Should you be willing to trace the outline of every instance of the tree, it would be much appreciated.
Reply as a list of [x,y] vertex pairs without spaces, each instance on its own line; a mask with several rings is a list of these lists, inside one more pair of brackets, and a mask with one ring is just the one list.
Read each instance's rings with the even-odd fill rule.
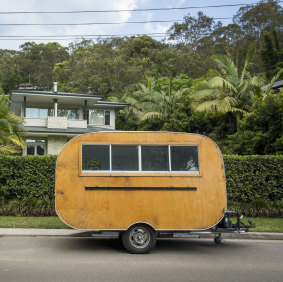
[[213,58],[221,72],[216,71],[214,77],[198,82],[193,88],[193,96],[195,99],[197,104],[196,109],[200,111],[210,111],[226,113],[231,112],[236,114],[237,122],[239,122],[240,114],[243,113],[250,112],[254,96],[252,82],[257,79],[251,77],[247,70],[255,51],[253,47],[247,53],[245,65],[241,73],[239,75],[238,70],[233,62],[229,57],[221,55],[215,55]]
[[168,118],[173,111],[176,106],[176,103],[186,89],[181,89],[177,91],[173,91],[172,86],[172,77],[169,81],[168,88],[164,89],[160,89],[158,86],[157,81],[153,78],[146,77],[147,81],[147,85],[139,84],[140,89],[137,91],[128,93],[122,98],[126,101],[131,104],[131,106],[134,110],[139,116],[141,120],[143,120],[154,117],[162,118]]
[[245,117],[241,123],[240,130],[228,138],[229,145],[235,154],[283,154],[283,93],[278,95],[270,94],[264,99],[262,103],[258,103],[255,107],[255,110],[250,114]]
[[280,49],[280,44],[278,38],[278,33],[275,31],[270,32],[272,33],[268,33],[264,35],[264,48],[260,51],[262,61],[264,66],[265,74],[266,78],[271,79],[278,71],[278,67],[280,63],[283,63],[283,50],[281,47]]
[[241,27],[241,29],[245,32],[246,36],[250,36],[254,38],[261,39],[262,35],[269,32],[273,30],[280,31],[280,34],[282,34],[282,25],[283,9],[280,5],[278,0],[261,0],[258,4],[254,5],[249,5],[241,7],[233,18],[233,22]]
[[204,134],[208,134],[215,128],[219,121],[219,117],[213,113],[209,113],[194,111],[192,103],[192,98],[188,94],[184,92],[181,97],[177,102],[177,104],[170,117],[165,123],[162,129],[166,131],[181,132],[197,133]]
[[207,37],[212,33],[214,23],[214,19],[205,15],[201,12],[198,12],[197,17],[193,17],[189,14],[184,17],[184,23],[176,23],[168,30],[169,40],[175,40],[183,44],[189,44],[192,46],[192,50],[196,50],[199,44],[199,41],[205,37]]
[[23,79],[18,70],[18,66],[15,63],[15,56],[17,56],[18,52],[19,51],[7,50],[0,50],[0,86],[3,90],[5,94],[9,94],[10,90],[15,89],[18,84],[23,82]]
[[20,152],[25,147],[25,143],[21,135],[23,131],[22,120],[20,117],[12,113],[9,108],[8,101],[5,95],[3,93],[0,97],[0,153],[8,154]]
[[80,44],[72,45],[71,50],[70,59],[65,62],[56,64],[53,73],[58,81],[61,89],[73,89],[73,91],[85,92],[92,88],[96,94],[106,97],[113,96],[121,98],[127,90],[135,90],[138,83],[144,82],[144,76],[155,76],[170,75],[176,73],[176,55],[169,46],[154,39],[148,36],[138,36],[140,37],[111,38],[107,40],[102,40],[96,43],[84,41]]
[[39,88],[48,90],[52,88],[54,79],[52,72],[53,69],[58,62],[62,62],[68,59],[69,55],[66,48],[55,42],[44,44],[43,43],[37,44],[33,42],[27,42],[20,46],[21,50],[14,58],[14,62],[17,66],[19,70],[19,73],[23,78],[25,82],[30,82]]

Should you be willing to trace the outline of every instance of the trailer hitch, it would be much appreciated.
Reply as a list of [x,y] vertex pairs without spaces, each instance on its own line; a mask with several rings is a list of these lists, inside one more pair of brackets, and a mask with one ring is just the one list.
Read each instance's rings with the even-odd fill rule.
[[[255,228],[256,227],[251,220],[248,220],[248,224],[243,223],[242,220],[243,216],[240,215],[239,212],[235,211],[226,211],[223,218],[219,224],[217,225],[216,230],[218,230],[220,229],[227,232],[231,232],[235,231],[242,232],[249,232],[247,231],[251,228]],[[232,223],[230,218],[231,216],[232,215],[236,216],[237,220],[235,224]]]

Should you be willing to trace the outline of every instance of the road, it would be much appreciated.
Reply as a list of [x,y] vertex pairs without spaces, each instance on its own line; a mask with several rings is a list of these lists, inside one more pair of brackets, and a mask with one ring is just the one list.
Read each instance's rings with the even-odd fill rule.
[[212,240],[198,239],[183,240],[169,239],[158,240],[156,247],[151,254],[143,255],[133,255],[126,253],[118,240],[61,237],[1,237],[0,242],[0,282],[25,281],[69,281],[165,281],[274,281],[283,281],[283,241],[245,240],[224,240],[223,244],[219,246],[214,244]]

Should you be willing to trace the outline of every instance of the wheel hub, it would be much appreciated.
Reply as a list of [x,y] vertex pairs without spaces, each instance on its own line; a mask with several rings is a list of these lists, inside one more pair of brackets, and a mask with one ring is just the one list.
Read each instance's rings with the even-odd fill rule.
[[133,229],[129,237],[131,244],[138,248],[144,248],[148,245],[150,241],[150,237],[147,230],[146,230],[142,228],[136,228],[138,229]]

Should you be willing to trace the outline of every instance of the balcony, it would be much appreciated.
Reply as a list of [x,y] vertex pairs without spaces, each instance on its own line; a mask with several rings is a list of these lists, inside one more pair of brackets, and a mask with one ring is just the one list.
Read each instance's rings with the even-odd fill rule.
[[25,118],[25,126],[30,127],[36,126],[37,127],[55,128],[59,129],[76,128],[87,128],[87,120],[74,120],[68,119],[65,117],[58,117],[50,116],[47,118]]
[[60,117],[48,116],[47,121],[47,128],[52,128],[63,129],[67,129],[68,126],[67,121],[67,117]]

